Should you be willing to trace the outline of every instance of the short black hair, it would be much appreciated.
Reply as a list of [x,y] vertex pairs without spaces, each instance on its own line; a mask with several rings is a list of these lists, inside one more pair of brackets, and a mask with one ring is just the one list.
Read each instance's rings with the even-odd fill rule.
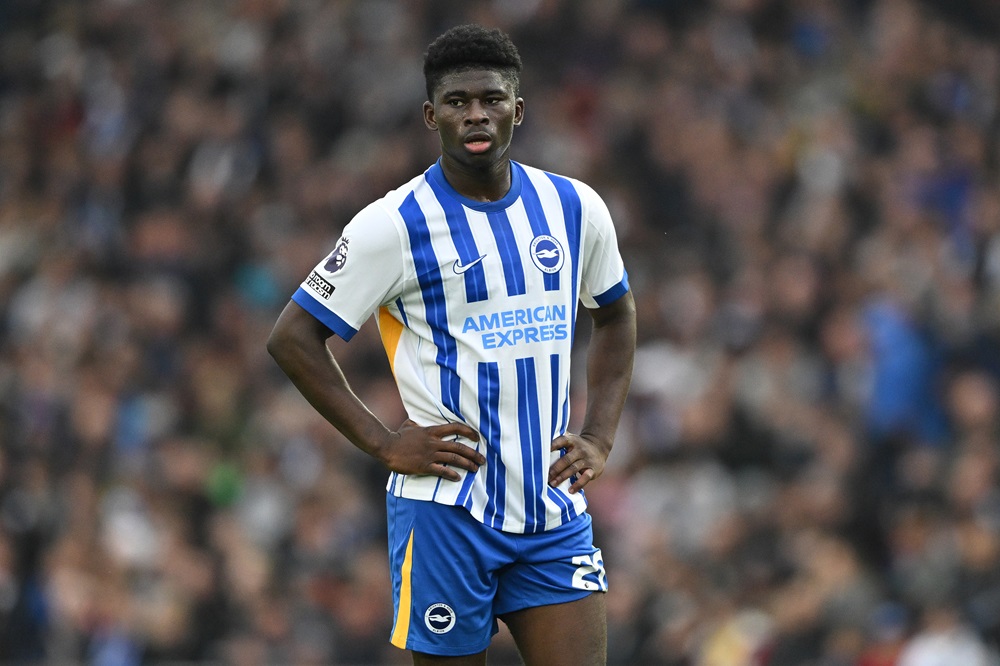
[[432,101],[434,92],[444,76],[451,73],[473,69],[485,69],[497,71],[512,84],[515,95],[519,92],[522,63],[518,50],[507,34],[496,28],[490,29],[479,25],[469,24],[454,27],[437,37],[429,46],[424,58],[424,70],[428,99]]

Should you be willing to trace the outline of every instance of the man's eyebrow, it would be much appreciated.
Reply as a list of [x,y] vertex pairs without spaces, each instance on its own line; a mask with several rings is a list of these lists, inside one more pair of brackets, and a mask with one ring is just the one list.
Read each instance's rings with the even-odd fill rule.
[[[442,94],[443,97],[465,97],[470,96],[470,92],[463,89],[456,89],[452,90],[445,90]],[[504,95],[508,94],[506,90],[502,88],[496,88],[492,89],[488,89],[481,92],[482,96]]]

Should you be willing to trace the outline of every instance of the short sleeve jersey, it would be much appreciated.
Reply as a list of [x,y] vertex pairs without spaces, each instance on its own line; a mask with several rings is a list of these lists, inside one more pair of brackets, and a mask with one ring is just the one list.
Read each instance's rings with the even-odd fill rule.
[[464,442],[484,453],[487,462],[475,474],[458,469],[463,478],[456,482],[429,475],[390,474],[387,490],[397,496],[463,506],[479,521],[507,532],[536,533],[562,525],[586,509],[584,493],[568,494],[569,481],[554,489],[547,484],[549,466],[562,452],[549,450],[553,439],[566,432],[569,416],[570,358],[578,302],[592,308],[612,303],[628,291],[628,281],[608,208],[594,190],[579,181],[511,162],[511,189],[500,201],[480,202],[463,197],[449,185],[438,162],[413,180],[363,209],[345,228],[334,249],[303,282],[292,299],[347,341],[373,313],[408,417],[424,426],[460,421],[479,431],[479,442]]

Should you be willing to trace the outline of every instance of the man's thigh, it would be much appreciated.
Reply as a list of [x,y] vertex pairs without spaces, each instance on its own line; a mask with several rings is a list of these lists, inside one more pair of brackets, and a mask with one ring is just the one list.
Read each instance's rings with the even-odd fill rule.
[[455,657],[434,655],[416,652],[412,652],[412,659],[414,666],[485,666],[486,662],[486,652],[485,650],[477,654]]
[[606,625],[605,594],[607,583],[601,551],[593,545],[592,522],[589,515],[583,514],[568,523],[553,530],[539,534],[519,536],[519,561],[501,573],[494,609],[510,630],[526,664],[533,666],[605,664],[606,658]]
[[605,592],[594,592],[584,598],[565,603],[533,607],[513,612],[500,616],[508,627],[527,666],[602,666],[606,664],[607,646],[607,634]]

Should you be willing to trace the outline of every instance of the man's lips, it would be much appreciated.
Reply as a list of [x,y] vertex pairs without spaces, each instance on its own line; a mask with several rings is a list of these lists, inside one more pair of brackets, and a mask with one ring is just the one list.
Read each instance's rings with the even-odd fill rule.
[[492,144],[492,138],[489,134],[482,132],[476,132],[464,138],[464,145],[468,151],[474,153],[482,153],[488,151]]

